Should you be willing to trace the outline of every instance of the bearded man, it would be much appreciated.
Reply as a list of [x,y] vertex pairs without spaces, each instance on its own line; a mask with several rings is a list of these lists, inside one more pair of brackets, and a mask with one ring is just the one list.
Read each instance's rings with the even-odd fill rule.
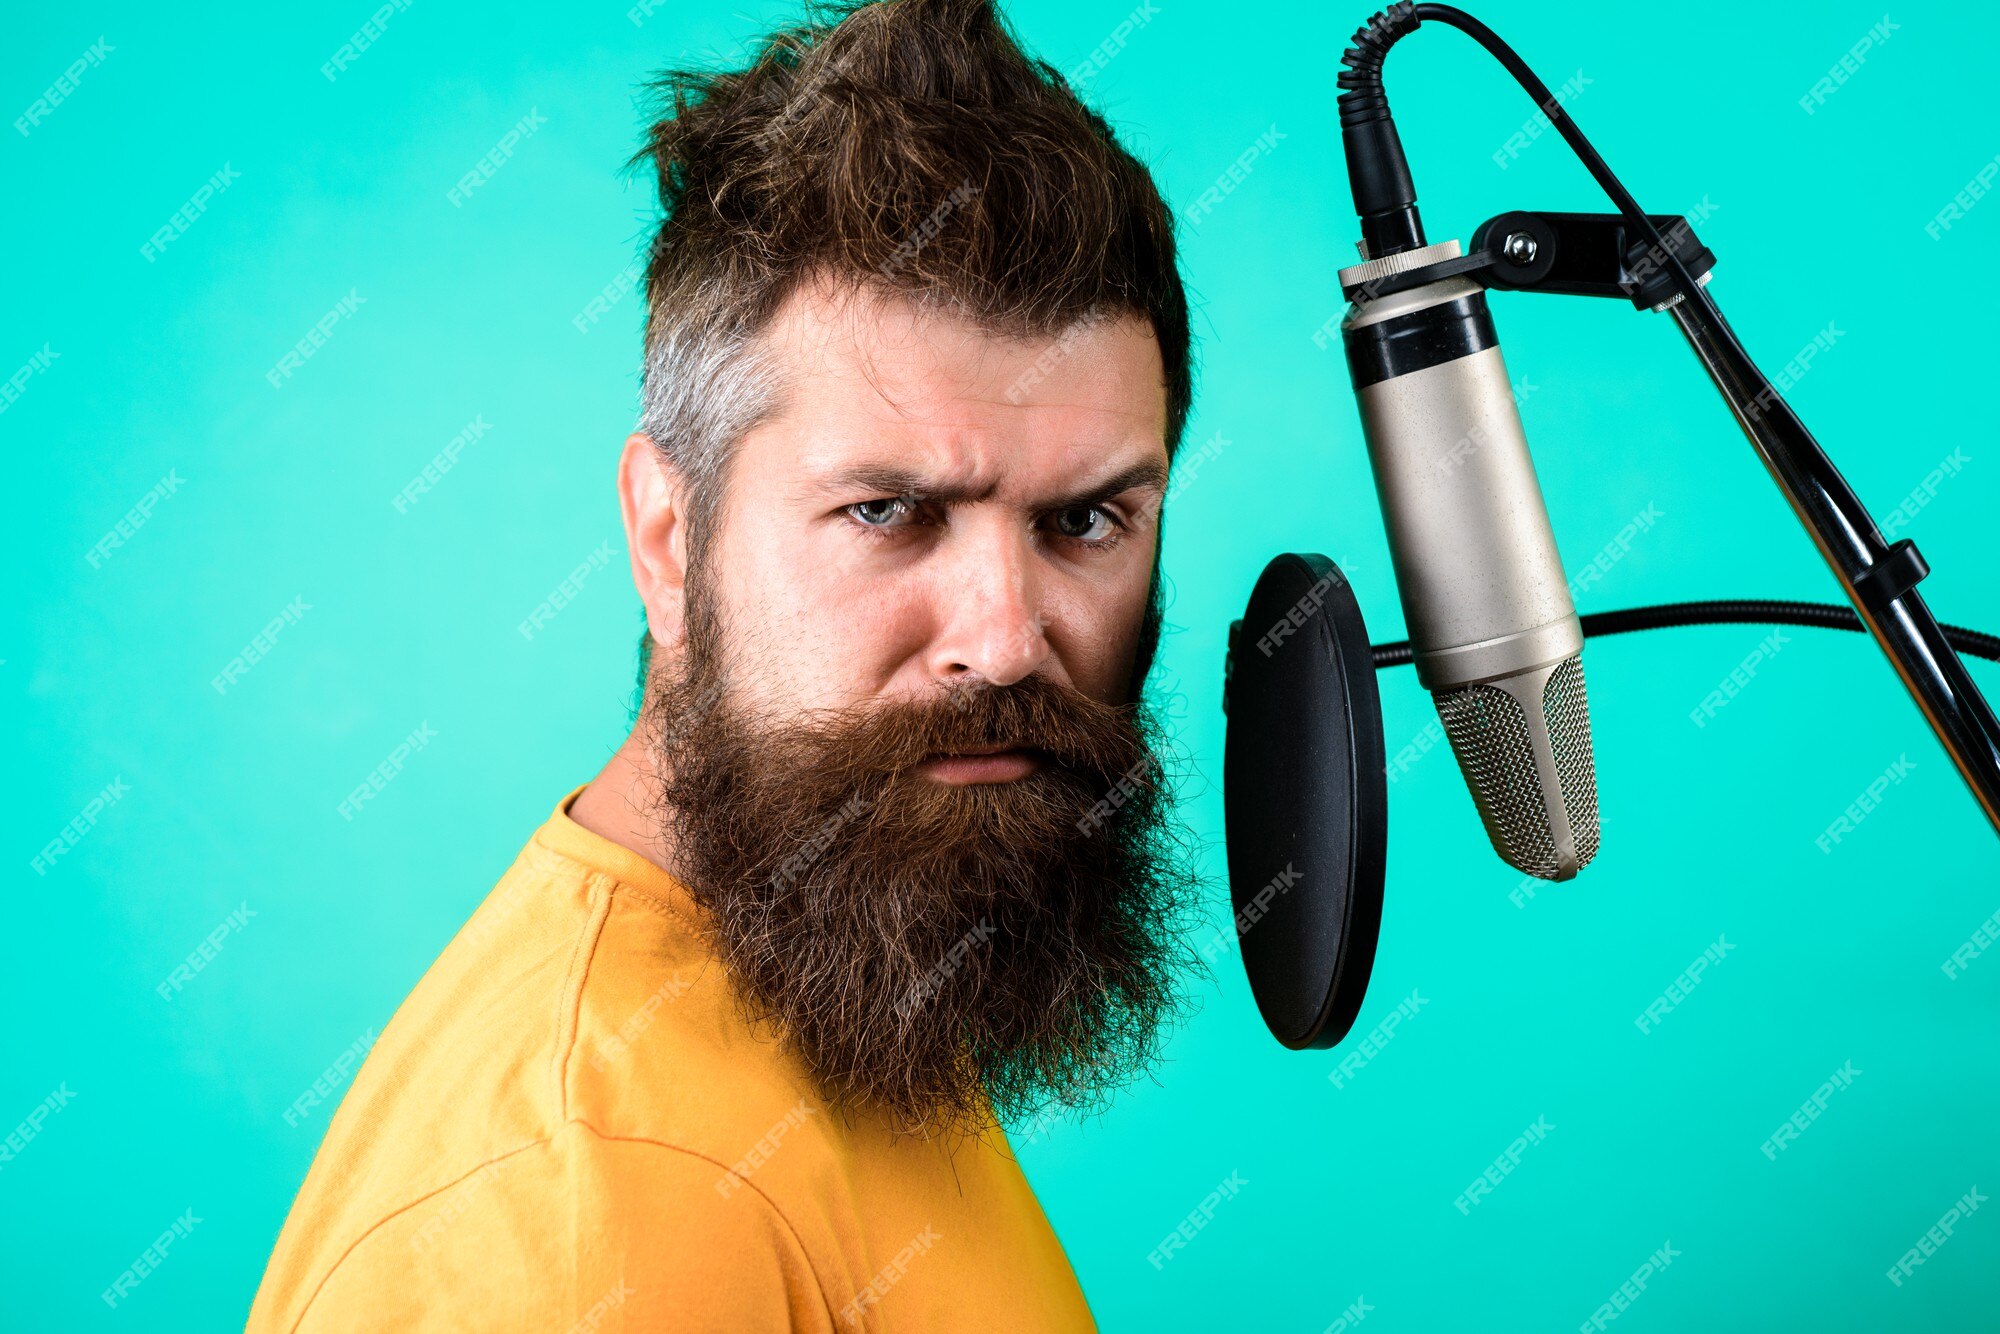
[[746,69],[668,75],[665,113],[648,138],[665,217],[649,254],[644,417],[622,452],[617,483],[636,588],[645,610],[643,705],[629,737],[595,780],[568,795],[383,1031],[334,1120],[269,1262],[251,1330],[1073,1330],[1093,1327],[1084,1292],[1010,1149],[1002,1122],[1089,1106],[1148,1068],[1181,1001],[1194,860],[1173,819],[1158,727],[1142,694],[1159,630],[1160,507],[1191,401],[1188,318],[1167,209],[1148,173],[1049,66],[1025,56],[988,0],[888,0],[772,36]]

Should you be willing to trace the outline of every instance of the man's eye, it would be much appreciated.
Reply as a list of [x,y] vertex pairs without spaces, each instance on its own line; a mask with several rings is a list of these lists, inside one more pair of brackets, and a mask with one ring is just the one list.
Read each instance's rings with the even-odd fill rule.
[[872,528],[890,528],[904,526],[913,512],[913,507],[905,499],[893,497],[875,499],[848,505],[845,510],[863,525]]
[[1051,517],[1052,525],[1059,534],[1070,539],[1091,542],[1103,541],[1115,531],[1116,524],[1104,510],[1095,506],[1073,506],[1054,513]]

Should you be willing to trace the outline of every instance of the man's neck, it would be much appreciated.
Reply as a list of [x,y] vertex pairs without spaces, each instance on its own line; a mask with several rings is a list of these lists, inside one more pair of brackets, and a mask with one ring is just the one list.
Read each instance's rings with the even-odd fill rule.
[[570,807],[569,817],[585,828],[636,853],[664,869],[671,871],[671,845],[656,808],[657,780],[647,746],[638,729],[634,730]]

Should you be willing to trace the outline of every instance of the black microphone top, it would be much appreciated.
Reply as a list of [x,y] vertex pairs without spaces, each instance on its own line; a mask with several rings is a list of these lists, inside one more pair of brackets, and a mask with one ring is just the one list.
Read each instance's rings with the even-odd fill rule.
[[1367,258],[1378,258],[1422,247],[1426,242],[1416,203],[1416,192],[1382,84],[1382,66],[1391,45],[1421,24],[1414,0],[1403,0],[1369,19],[1356,33],[1340,60],[1347,68],[1338,75],[1338,107],[1350,182]]

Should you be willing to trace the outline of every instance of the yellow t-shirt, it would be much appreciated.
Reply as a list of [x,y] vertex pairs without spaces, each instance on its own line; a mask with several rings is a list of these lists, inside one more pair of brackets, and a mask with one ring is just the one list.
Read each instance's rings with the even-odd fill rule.
[[271,1257],[248,1322],[249,1333],[335,1331],[869,1330],[1068,1331],[1095,1328],[1082,1292],[1056,1236],[998,1128],[977,1140],[917,1140],[827,1107],[792,1049],[740,1019],[723,966],[703,940],[700,910],[677,880],[639,855],[585,829],[568,816],[571,792],[419,983],[374,1044],[330,1126]]

